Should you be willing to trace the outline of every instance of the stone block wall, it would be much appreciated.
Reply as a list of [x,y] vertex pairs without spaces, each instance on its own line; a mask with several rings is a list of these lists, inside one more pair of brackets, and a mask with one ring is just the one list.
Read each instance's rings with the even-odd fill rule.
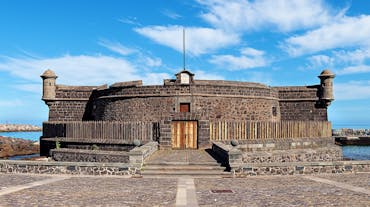
[[79,121],[83,120],[83,118],[86,112],[87,106],[88,101],[87,101],[86,101],[64,100],[66,101],[54,101],[49,103],[49,121]]
[[268,163],[250,164],[246,164],[235,170],[235,177],[253,176],[276,175],[306,175],[328,173],[333,173],[337,174],[346,173],[370,172],[370,161],[337,161],[335,162],[309,162],[287,163]]
[[172,111],[173,112],[175,107],[176,107],[174,98],[170,97],[154,97],[139,98],[135,98],[113,99],[106,99],[98,100],[96,103],[95,120],[124,121],[157,121],[161,120],[161,117],[168,117]]
[[[93,103],[94,107],[93,114],[96,120],[103,120],[110,121],[114,120],[123,121],[158,121],[170,116],[174,112],[179,112],[179,107],[180,103],[190,103],[190,112],[201,114],[200,118],[210,120],[215,119],[238,120],[271,120],[275,121],[280,120],[280,112],[277,91],[261,84],[230,82],[224,81],[222,84],[215,81],[198,81],[193,85],[168,85],[162,86],[116,87],[98,91]],[[275,109],[276,114],[273,114],[273,106]]]
[[133,149],[129,152],[129,163],[133,166],[140,168],[141,168],[144,163],[144,160],[150,156],[155,152],[158,150],[158,143],[156,142],[150,142],[142,146],[137,147]]
[[51,156],[55,161],[70,162],[95,162],[124,163],[128,163],[129,161],[129,156],[128,152],[121,151],[117,152],[112,151],[90,150],[85,150],[79,149],[81,150],[71,149],[62,148],[60,149],[55,149],[51,150]]
[[91,106],[90,102],[94,97],[93,93],[97,89],[103,86],[72,86],[56,85],[55,98],[51,100],[47,100],[46,103],[49,107],[49,121],[78,121],[87,120],[91,119]]
[[79,175],[97,175],[95,176],[104,175],[127,176],[135,175],[140,173],[140,169],[136,167],[131,166],[130,164],[116,163],[76,162],[57,162],[51,161],[47,162],[39,161],[18,161],[0,160],[0,173],[21,173],[44,174],[56,174]]
[[243,152],[243,163],[264,163],[287,162],[314,162],[321,161],[319,162],[328,161],[337,161],[342,160],[342,152],[340,146],[334,146],[330,147],[326,147],[313,149],[302,149],[280,150],[269,151],[249,152]]
[[254,120],[269,121],[292,120],[327,120],[326,107],[317,106],[319,86],[295,87],[269,87],[262,84],[227,81],[210,81],[196,80],[193,84],[187,85],[162,85],[152,86],[130,85],[121,84],[111,88],[101,87],[83,87],[57,85],[55,100],[48,100],[49,110],[50,108],[49,121],[69,121],[92,120],[119,121],[159,121],[170,116],[174,112],[178,112],[180,103],[190,103],[190,109],[192,113],[200,113],[200,120]]
[[278,91],[279,95],[280,111],[281,116],[281,120],[302,120],[323,121],[327,121],[327,109],[318,103],[319,99],[320,87],[316,85],[312,86],[304,86],[282,87],[273,87]]

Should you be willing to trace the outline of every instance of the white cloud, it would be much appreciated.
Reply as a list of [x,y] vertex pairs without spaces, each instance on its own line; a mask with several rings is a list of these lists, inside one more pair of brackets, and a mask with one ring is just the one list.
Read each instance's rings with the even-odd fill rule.
[[216,74],[214,74],[208,71],[196,70],[195,72],[194,70],[195,78],[195,79],[202,80],[224,80],[224,77],[220,75]]
[[265,72],[249,71],[248,73],[244,75],[242,81],[246,81],[258,83],[262,83],[268,85],[272,85],[273,81],[273,79],[270,73]]
[[142,62],[146,65],[150,67],[157,67],[162,65],[162,60],[159,58],[143,57],[142,60]]
[[335,59],[327,55],[315,55],[310,57],[309,56],[308,60],[310,63],[310,67],[314,68],[329,67],[333,66],[335,61]]
[[210,60],[210,62],[226,69],[227,70],[237,70],[248,69],[252,68],[265,66],[268,64],[267,61],[264,56],[264,52],[260,50],[258,50],[251,48],[245,48],[241,49],[241,56],[225,55],[214,55]]
[[10,57],[4,58],[0,63],[0,70],[5,71],[23,80],[29,81],[23,88],[27,90],[31,90],[30,84],[32,84],[36,82],[41,84],[40,77],[44,70],[49,69],[49,68],[55,71],[58,76],[57,82],[61,84],[74,85],[97,85],[116,82],[135,80],[143,80],[145,84],[158,84],[162,83],[161,78],[167,78],[170,76],[165,73],[154,73],[149,71],[144,67],[135,65],[123,58],[119,58],[101,55],[93,56],[80,55],[76,56],[65,55],[60,57],[39,59],[31,58],[16,58]]
[[294,36],[287,39],[282,43],[281,47],[285,49],[290,55],[294,56],[298,56],[303,54],[312,53],[325,50],[337,48],[341,48],[355,46],[363,46],[367,47],[370,46],[370,26],[370,16],[363,15],[358,17],[345,17],[338,21],[331,24],[325,25],[323,27],[307,32],[306,34]]
[[137,50],[126,47],[121,44],[122,43],[117,42],[113,42],[105,40],[102,40],[98,42],[98,44],[106,48],[123,56],[130,55],[128,54],[136,53],[137,51]]
[[162,14],[172,19],[176,19],[174,20],[181,18],[182,16],[170,10],[166,9],[164,9],[163,11],[162,9]]
[[216,0],[198,0],[199,3],[205,6],[207,11],[200,15],[204,20],[217,28],[221,28],[227,31],[244,31],[257,30],[263,28],[274,27],[281,31],[290,31],[298,29],[304,29],[316,27],[327,23],[333,20],[337,16],[341,16],[343,13],[334,14],[328,6],[321,0],[260,0],[256,1],[240,0],[232,0],[228,1]]
[[[236,34],[225,33],[224,31],[216,29],[200,27],[187,27],[186,30],[185,41],[186,39],[186,52],[196,56],[201,54],[208,53],[221,48],[239,43],[240,40],[238,35]],[[182,52],[183,48],[183,44],[182,35],[183,27],[175,25],[173,26],[151,26],[139,28],[136,28],[135,31],[140,34],[147,37],[160,44],[167,46],[180,52]]]
[[131,25],[140,26],[141,24],[139,23],[137,18],[135,17],[128,17],[124,18],[121,18],[117,20],[122,23]]
[[333,54],[335,59],[340,62],[346,63],[357,64],[361,64],[365,61],[369,59],[370,59],[370,48],[367,48],[363,49],[358,49],[351,51],[339,50],[341,51],[334,51]]
[[[336,73],[339,75],[353,74],[358,73],[369,73],[370,71],[370,66],[368,65],[355,65],[357,66],[352,66],[346,67],[342,69],[337,71]],[[368,92],[369,94],[370,92],[370,91]]]
[[126,56],[136,54],[135,58],[131,58],[131,62],[136,64],[137,65],[145,65],[149,67],[158,67],[162,65],[162,61],[160,58],[156,57],[152,57],[148,54],[144,54],[144,53],[136,49],[133,49],[122,45],[121,43],[117,42],[112,42],[105,40],[98,42],[98,44],[112,51],[121,55],[122,56]]
[[324,55],[323,54],[311,56],[312,57],[307,58],[309,62],[308,68],[314,68],[312,69],[323,68],[330,68],[335,69],[335,71],[338,75],[342,75],[358,73],[363,73],[370,72],[370,67],[368,64],[368,60],[370,60],[370,49],[363,49],[359,48],[354,50],[345,50],[331,51],[330,54]]
[[335,83],[334,85],[334,89],[335,99],[338,100],[355,100],[370,99],[370,81],[350,81],[352,82],[342,83]]

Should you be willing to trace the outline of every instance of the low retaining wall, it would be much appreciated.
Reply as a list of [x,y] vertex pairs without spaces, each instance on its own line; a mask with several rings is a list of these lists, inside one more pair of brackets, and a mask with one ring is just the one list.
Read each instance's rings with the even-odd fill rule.
[[0,160],[0,173],[21,173],[44,174],[56,174],[79,175],[115,175],[119,176],[140,174],[140,169],[124,163],[116,163],[76,162],[56,162],[52,161],[48,162],[42,161],[18,161]]
[[71,162],[107,162],[124,163],[128,163],[129,161],[129,152],[119,151],[110,151],[92,150],[70,149],[66,148],[62,148],[60,149],[55,149],[51,150],[51,155],[52,159],[56,161]]
[[[244,140],[237,140],[239,144],[237,148],[244,152],[267,151],[278,150],[301,149],[309,149],[334,146],[335,142],[332,137],[322,137],[320,138],[296,138],[274,139],[266,139]],[[231,141],[216,141],[229,145]]]
[[270,175],[286,175],[309,174],[332,173],[349,173],[366,172],[370,172],[370,160],[364,161],[347,161],[325,162],[307,162],[285,163],[261,163],[257,164],[253,163],[249,163],[245,164],[234,171],[234,176],[247,176]]
[[158,142],[149,142],[142,146],[136,147],[129,151],[106,151],[98,149],[94,150],[72,149],[66,148],[54,149],[50,150],[51,158],[56,161],[69,162],[95,162],[118,163],[130,163],[132,166],[141,167],[145,158],[146,158],[156,151],[158,150]]
[[284,150],[262,151],[252,152],[246,151],[248,152],[242,152],[243,156],[243,163],[263,163],[286,162],[307,162],[330,161],[338,161],[342,160],[342,152],[341,147],[333,145],[334,146],[328,147],[317,148],[309,149],[296,149]]
[[232,170],[241,166],[243,161],[242,162],[243,155],[242,157],[242,152],[235,147],[230,146],[220,142],[213,142],[212,145],[212,150],[219,158],[224,166],[228,167],[227,168]]
[[129,153],[129,161],[131,165],[137,167],[137,168],[141,168],[144,162],[144,159],[148,157],[158,150],[158,142],[150,142],[142,146],[132,149]]

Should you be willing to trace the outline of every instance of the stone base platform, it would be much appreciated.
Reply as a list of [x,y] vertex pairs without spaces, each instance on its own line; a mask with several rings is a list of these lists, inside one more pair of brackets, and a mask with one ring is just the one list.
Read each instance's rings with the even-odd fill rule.
[[325,161],[337,161],[342,160],[342,151],[340,147],[333,145],[334,146],[317,148],[307,149],[295,149],[283,150],[261,151],[257,151],[253,152],[247,151],[242,151],[243,160],[242,158],[243,163],[271,163],[298,162],[302,162]]

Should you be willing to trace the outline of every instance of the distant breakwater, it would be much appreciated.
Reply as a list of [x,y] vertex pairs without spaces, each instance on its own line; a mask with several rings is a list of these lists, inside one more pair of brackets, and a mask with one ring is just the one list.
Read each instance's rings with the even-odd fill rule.
[[42,129],[41,127],[27,124],[0,124],[0,132],[14,132],[31,131],[42,131]]

